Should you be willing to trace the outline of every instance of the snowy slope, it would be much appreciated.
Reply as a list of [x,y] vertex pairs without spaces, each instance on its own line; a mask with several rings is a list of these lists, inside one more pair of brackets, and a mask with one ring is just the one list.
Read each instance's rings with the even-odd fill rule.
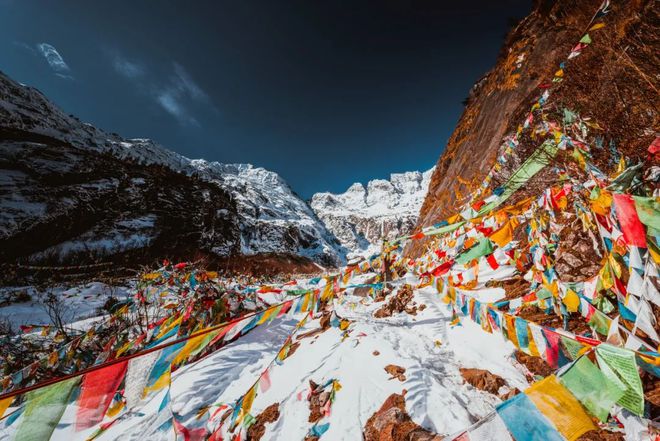
[[[64,113],[35,89],[18,84],[0,72],[0,244],[16,252],[3,252],[0,257],[8,261],[25,260],[36,262],[48,259],[64,262],[85,253],[96,258],[160,247],[162,252],[169,253],[182,248],[201,249],[220,256],[245,255],[267,252],[297,254],[326,265],[337,265],[343,261],[342,248],[309,208],[276,173],[246,164],[222,164],[190,159],[166,149],[147,139],[123,139],[119,135],[107,133]],[[53,238],[38,241],[34,238],[54,229],[59,232]],[[191,244],[167,242],[171,237],[192,237]],[[97,219],[90,225],[69,226],[86,217]],[[179,216],[172,216],[173,210],[180,210]]]
[[368,182],[366,187],[360,183],[354,184],[341,194],[323,193],[316,193],[311,200],[312,209],[344,246],[355,253],[363,254],[379,248],[383,239],[390,239],[410,232],[416,223],[419,211],[427,191],[434,168],[423,173],[417,172],[393,173],[389,180],[376,179]]
[[[492,411],[501,400],[493,395],[480,391],[465,383],[459,371],[461,367],[487,369],[508,381],[502,392],[514,388],[524,389],[527,385],[523,370],[511,356],[514,347],[499,334],[484,333],[479,326],[467,320],[460,327],[450,327],[451,312],[431,286],[415,291],[415,301],[428,307],[414,316],[402,313],[383,319],[373,318],[373,312],[383,304],[348,295],[336,308],[338,314],[352,322],[347,339],[338,328],[330,328],[316,336],[300,338],[300,347],[290,356],[270,371],[271,388],[257,395],[251,412],[256,416],[273,403],[279,403],[280,418],[267,426],[262,440],[303,440],[312,425],[308,420],[310,412],[307,398],[309,380],[319,383],[332,379],[338,380],[341,386],[332,405],[329,430],[321,437],[325,441],[361,439],[366,422],[392,393],[402,394],[405,389],[406,408],[415,423],[436,433],[450,434],[469,426]],[[159,426],[174,414],[179,422],[189,430],[203,426],[205,418],[196,418],[200,408],[234,402],[245,393],[277,354],[280,347],[302,315],[283,317],[266,326],[261,326],[223,349],[178,371],[173,375],[167,410],[162,408],[165,391],[152,395],[137,411],[111,426],[95,439],[106,440],[178,439],[173,429],[158,430]],[[85,440],[94,430],[75,431],[76,405],[69,405],[51,439],[56,440]],[[406,369],[406,380],[392,379],[384,369],[387,364],[396,364]],[[301,334],[319,328],[319,320],[311,320],[301,330]],[[18,424],[0,430],[0,439],[9,438]],[[415,277],[410,277],[402,282],[416,283]]]

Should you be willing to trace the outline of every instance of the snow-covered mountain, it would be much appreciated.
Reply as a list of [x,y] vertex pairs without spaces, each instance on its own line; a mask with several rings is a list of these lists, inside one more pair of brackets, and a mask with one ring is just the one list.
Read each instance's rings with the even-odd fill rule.
[[253,255],[259,253],[278,253],[304,256],[324,265],[337,265],[343,261],[343,250],[305,202],[298,197],[276,173],[247,164],[225,164],[189,159],[146,139],[125,139],[116,134],[107,133],[64,113],[35,89],[19,84],[0,72],[0,260],[11,262],[85,263],[121,256],[124,262],[136,262],[163,255],[189,256],[201,252],[221,257]]
[[325,192],[316,194],[312,197],[311,206],[316,214],[347,249],[354,253],[368,253],[380,248],[383,239],[390,239],[410,232],[417,222],[418,214],[427,191],[434,168],[424,172],[392,173],[389,180],[377,179],[369,181],[366,187],[360,183],[352,184],[345,193],[335,194]]

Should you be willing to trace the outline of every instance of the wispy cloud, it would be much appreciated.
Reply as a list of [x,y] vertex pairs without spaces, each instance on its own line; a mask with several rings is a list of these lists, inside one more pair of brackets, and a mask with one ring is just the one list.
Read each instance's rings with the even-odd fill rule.
[[167,112],[176,118],[182,125],[194,125],[199,126],[199,123],[188,110],[188,104],[201,103],[205,103],[209,101],[208,96],[190,76],[183,66],[177,63],[173,63],[173,71],[165,85],[157,89],[155,96],[158,104]]
[[25,50],[34,55],[38,55],[36,50],[30,45],[24,42],[20,41],[13,41],[12,44],[17,47]]
[[74,79],[70,74],[71,70],[64,60],[55,47],[47,43],[41,43],[36,45],[37,48],[46,60],[51,68],[55,73],[58,76],[65,79]]
[[192,98],[198,101],[204,101],[208,99],[206,94],[192,79],[184,68],[179,63],[174,63],[174,76],[172,77],[172,81],[176,88],[182,92],[188,94]]
[[152,100],[163,110],[176,119],[178,123],[184,126],[201,126],[191,109],[199,108],[200,104],[213,107],[207,94],[193,79],[187,71],[181,64],[174,62],[169,69],[164,71],[154,68],[147,68],[146,64],[140,60],[129,60],[116,50],[106,50],[115,72],[130,81],[139,90],[147,93]]
[[192,125],[199,126],[199,122],[190,114],[182,102],[181,97],[175,91],[167,89],[169,90],[164,90],[157,94],[156,98],[159,105],[167,112],[173,116],[183,125]]
[[116,72],[125,77],[130,79],[134,79],[145,75],[145,69],[142,64],[135,62],[130,61],[126,59],[119,55],[116,55],[113,60],[113,66]]

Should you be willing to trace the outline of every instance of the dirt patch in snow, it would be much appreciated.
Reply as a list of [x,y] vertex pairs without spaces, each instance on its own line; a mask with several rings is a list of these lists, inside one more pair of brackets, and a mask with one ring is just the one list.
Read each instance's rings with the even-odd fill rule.
[[364,441],[439,441],[444,438],[427,430],[414,423],[408,414],[405,408],[405,390],[402,394],[393,394],[388,397],[383,404],[380,409],[371,416],[365,425],[363,435]]
[[626,436],[622,433],[616,432],[609,432],[605,430],[600,429],[587,432],[577,439],[577,441],[624,441]]
[[[521,308],[517,315],[526,320],[531,321],[540,325],[560,329],[564,328],[562,318],[555,314],[547,314],[532,304]],[[569,316],[567,330],[575,334],[591,336],[591,331],[584,318],[576,314]]]
[[534,357],[526,354],[520,351],[516,351],[515,356],[516,360],[527,368],[531,373],[544,377],[548,376],[554,373],[554,371],[542,358],[538,357]]
[[390,365],[385,366],[384,370],[389,374],[392,375],[390,379],[394,379],[395,378],[402,382],[406,381],[406,377],[405,375],[406,369],[400,366],[392,364],[388,364]]
[[490,393],[494,395],[498,395],[498,392],[501,387],[506,385],[506,381],[498,375],[493,374],[487,370],[472,368],[459,368],[460,372],[465,381],[477,389]]
[[280,415],[279,408],[279,403],[274,403],[262,411],[256,418],[254,423],[248,428],[246,441],[259,441],[265,433],[265,424],[276,422]]
[[386,304],[374,313],[375,318],[380,318],[389,317],[396,313],[399,313],[405,311],[412,311],[416,314],[417,307],[408,308],[408,305],[412,300],[414,294],[412,286],[408,284],[404,284],[397,292],[394,296],[392,296]]
[[324,390],[317,384],[311,380],[309,382],[311,391],[309,399],[310,416],[308,420],[310,423],[314,423],[320,420],[324,416],[323,409],[327,402],[330,398],[330,392]]
[[298,342],[294,342],[290,347],[286,358],[291,357],[297,350],[300,346],[300,343]]
[[298,339],[309,338],[320,334],[324,332],[330,328],[330,324],[331,314],[330,312],[324,312],[319,321],[320,327],[304,333],[301,333],[298,337]]

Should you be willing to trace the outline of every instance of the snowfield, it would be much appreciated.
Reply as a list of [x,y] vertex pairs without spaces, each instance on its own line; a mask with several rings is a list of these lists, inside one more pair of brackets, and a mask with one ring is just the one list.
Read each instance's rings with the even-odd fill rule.
[[[313,426],[308,421],[310,411],[307,399],[310,379],[318,384],[334,379],[341,385],[328,418],[329,428],[322,440],[360,440],[366,422],[391,394],[405,392],[406,408],[415,423],[440,434],[452,434],[469,426],[492,411],[500,401],[496,396],[480,391],[465,383],[459,371],[461,367],[486,369],[504,378],[510,387],[524,389],[527,385],[525,377],[511,356],[514,346],[499,335],[484,333],[479,326],[466,319],[460,326],[450,327],[451,312],[432,286],[415,290],[414,302],[427,307],[415,316],[403,312],[386,318],[375,318],[372,313],[384,304],[368,298],[348,295],[334,302],[337,316],[351,320],[347,336],[338,328],[332,327],[316,335],[299,339],[300,347],[279,365],[274,365],[270,371],[271,388],[257,395],[251,413],[256,416],[273,403],[279,403],[280,416],[276,422],[267,424],[263,440],[302,440]],[[300,313],[295,317],[283,317],[266,326],[262,326],[215,353],[174,373],[169,398],[169,410],[159,411],[168,393],[166,389],[150,397],[144,404],[99,435],[96,440],[179,439],[174,430],[158,431],[159,426],[174,414],[176,420],[192,432],[206,422],[195,417],[200,408],[211,405],[232,404],[246,392],[272,361],[300,318]],[[69,405],[51,439],[56,440],[85,440],[95,429],[75,432],[76,405]],[[388,363],[406,368],[404,381],[393,378],[383,369]],[[320,328],[316,318],[307,322],[298,335]],[[10,439],[15,424],[0,432],[0,439]],[[394,284],[417,282],[414,275]],[[495,295],[490,289],[485,292],[486,297]]]

